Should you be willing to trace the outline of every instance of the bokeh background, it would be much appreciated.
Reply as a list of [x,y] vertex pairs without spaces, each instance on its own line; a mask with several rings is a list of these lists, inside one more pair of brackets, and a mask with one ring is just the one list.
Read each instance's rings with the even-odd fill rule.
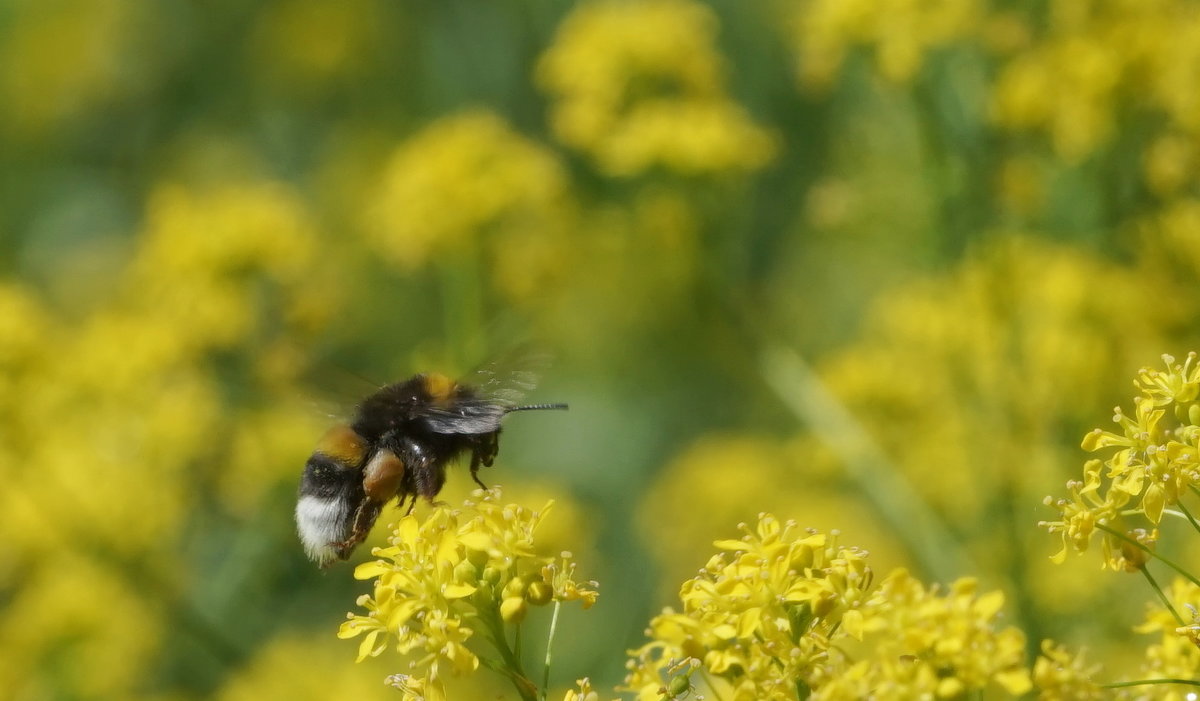
[[[1095,557],[1051,565],[1057,542],[1035,525],[1054,513],[1040,502],[1079,471],[1079,438],[1129,399],[1135,368],[1200,346],[1200,3],[1188,0],[674,0],[566,2],[559,0],[211,0],[7,0],[0,5],[0,695],[16,699],[388,699],[382,675],[405,670],[395,655],[355,666],[355,644],[335,639],[337,626],[367,587],[347,565],[320,572],[303,558],[291,514],[301,465],[321,432],[375,384],[431,369],[465,375],[486,360],[532,346],[555,356],[532,400],[570,402],[570,412],[513,416],[489,479],[526,506],[558,501],[544,535],[555,549],[571,549],[602,589],[596,609],[563,611],[555,676],[558,689],[585,675],[611,688],[649,619],[739,523],[767,510],[870,548],[877,571],[904,564],[930,582],[971,574],[1008,594],[1008,616],[1029,634],[1083,646],[1118,668],[1142,642],[1129,632],[1150,595],[1131,575],[1098,576]],[[466,680],[456,698],[502,698],[504,687]],[[470,481],[457,470],[445,499],[460,499]]]

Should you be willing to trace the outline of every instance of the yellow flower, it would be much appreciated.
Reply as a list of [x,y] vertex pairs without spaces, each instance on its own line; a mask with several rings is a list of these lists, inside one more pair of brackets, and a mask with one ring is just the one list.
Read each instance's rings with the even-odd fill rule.
[[135,91],[155,68],[140,55],[137,33],[140,27],[153,25],[156,20],[154,6],[125,3],[118,0],[67,0],[54,3],[19,3],[8,7],[4,31],[5,39],[0,45],[0,99],[5,105],[9,124],[36,135],[49,132],[61,122],[85,115],[87,110],[112,99]]
[[471,111],[441,119],[396,148],[379,177],[379,184],[366,207],[365,226],[370,241],[391,263],[406,269],[418,267],[440,252],[457,249],[488,233],[503,236],[526,229],[560,229],[567,184],[561,166],[549,152],[511,130],[499,117],[487,111]]
[[865,634],[861,645],[847,648],[849,656],[855,661],[814,691],[813,699],[854,699],[869,695],[879,698],[961,697],[971,691],[993,688],[1012,696],[1022,695],[1032,687],[1024,660],[1024,635],[1013,627],[998,629],[996,625],[1004,598],[999,590],[980,595],[975,580],[966,577],[953,583],[944,595],[935,587],[927,589],[900,568],[888,575],[863,609]]
[[1106,698],[1103,691],[1092,679],[1101,671],[1101,664],[1090,665],[1085,662],[1084,654],[1073,655],[1064,648],[1049,640],[1043,640],[1041,647],[1042,653],[1035,662],[1033,672],[1033,680],[1042,701],[1088,701]]
[[563,701],[599,701],[599,694],[591,687],[590,678],[585,678],[577,680],[578,690],[568,690],[565,695]]
[[[1116,407],[1113,420],[1120,426],[1120,433],[1096,429],[1086,435],[1081,446],[1090,452],[1117,448],[1106,461],[1090,460],[1084,465],[1084,481],[1072,480],[1067,484],[1071,499],[1046,499],[1045,503],[1059,510],[1061,520],[1041,522],[1051,533],[1061,533],[1065,549],[1054,557],[1061,561],[1068,546],[1078,551],[1085,550],[1096,527],[1119,528],[1121,522],[1140,514],[1152,525],[1158,526],[1166,508],[1178,504],[1182,496],[1200,483],[1200,407],[1200,365],[1193,351],[1181,365],[1164,354],[1165,371],[1148,368],[1140,370],[1134,384],[1142,393],[1135,401],[1135,412],[1132,418]],[[1128,548],[1128,540],[1110,534],[1104,541],[1106,568],[1133,570],[1139,569],[1143,555]],[[1128,535],[1149,548],[1157,539],[1157,531],[1137,530]]]
[[849,52],[858,45],[874,48],[875,60],[881,74],[892,81],[903,82],[911,80],[920,68],[926,53],[967,36],[977,28],[980,8],[978,0],[811,0],[796,4],[791,18],[793,43],[796,48],[798,74],[807,87],[822,88],[831,84]]
[[[1196,611],[1200,610],[1200,587],[1177,576],[1163,592],[1175,611],[1169,610],[1157,602],[1150,605],[1144,622],[1134,628],[1135,632],[1157,636],[1157,641],[1147,646],[1142,669],[1142,678],[1195,678],[1200,672],[1200,647],[1197,643],[1197,618]],[[1192,618],[1192,623],[1181,626],[1174,612],[1186,616],[1190,611]],[[1183,695],[1176,691],[1171,691],[1163,698],[1184,699]]]
[[444,672],[459,676],[476,671],[481,661],[468,644],[480,629],[495,645],[504,639],[504,624],[519,624],[528,605],[543,605],[552,600],[583,600],[585,607],[596,600],[595,584],[574,581],[575,564],[567,553],[557,560],[535,554],[534,532],[553,502],[539,511],[498,503],[500,492],[496,489],[485,491],[476,490],[460,511],[439,505],[422,521],[413,513],[401,518],[386,546],[373,551],[379,559],[358,566],[354,577],[375,580],[374,594],[361,596],[358,602],[368,613],[349,616],[337,635],[344,639],[362,636],[357,659],[380,655],[393,641],[398,652],[408,657],[412,666],[426,671],[424,678],[402,677],[407,689],[438,689]]
[[670,688],[674,660],[696,658],[708,673],[731,684],[734,699],[793,699],[797,685],[821,678],[821,662],[829,655],[829,636],[839,631],[860,631],[860,612],[873,576],[862,551],[837,545],[836,536],[801,529],[793,522],[782,523],[769,514],[762,514],[753,529],[743,525],[744,538],[714,543],[722,551],[712,558],[696,578],[683,583],[680,594],[684,609],[679,614],[669,609],[651,621],[648,634],[654,639],[633,652],[624,688],[638,693],[640,698],[654,698],[660,687]]
[[722,551],[681,588],[682,612],[667,610],[650,622],[651,641],[633,652],[624,688],[647,700],[665,694],[672,699],[687,689],[693,667],[728,688],[730,697],[739,701],[770,699],[952,698],[991,688],[1016,697],[1031,689],[1021,630],[997,626],[1005,597],[998,591],[979,593],[974,579],[959,579],[945,592],[923,586],[902,569],[894,571],[872,592],[873,577],[862,550],[837,545],[836,536],[802,529],[766,514],[741,539],[716,541]]
[[551,124],[559,140],[590,155],[604,172],[618,176],[640,175],[656,167],[685,175],[754,170],[766,164],[775,152],[773,139],[751,121],[748,115],[725,95],[722,61],[715,48],[717,20],[706,6],[689,0],[655,0],[637,3],[606,1],[584,3],[564,20],[550,49],[542,56],[537,69],[538,82],[552,97]]

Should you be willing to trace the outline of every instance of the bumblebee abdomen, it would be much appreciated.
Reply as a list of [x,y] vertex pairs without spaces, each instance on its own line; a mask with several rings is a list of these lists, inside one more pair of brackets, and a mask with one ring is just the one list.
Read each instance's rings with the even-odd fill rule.
[[345,424],[338,424],[329,429],[318,442],[314,451],[350,466],[360,466],[365,458],[367,447],[367,440],[350,426]]

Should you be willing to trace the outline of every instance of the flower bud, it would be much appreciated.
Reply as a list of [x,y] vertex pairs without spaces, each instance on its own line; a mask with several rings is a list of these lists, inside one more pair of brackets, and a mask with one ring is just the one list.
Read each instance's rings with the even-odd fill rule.
[[528,609],[524,599],[520,598],[505,598],[501,603],[500,610],[501,616],[506,622],[513,623],[520,623],[524,619]]
[[674,698],[682,696],[686,692],[690,690],[691,686],[690,679],[687,674],[681,674],[670,679],[667,689],[668,698]]
[[488,566],[484,569],[481,575],[480,579],[488,584],[493,585],[498,584],[502,578],[502,573],[496,568]]
[[526,588],[526,582],[519,577],[515,577],[507,582],[504,586],[501,594],[502,598],[520,598],[524,595]]
[[549,603],[553,597],[553,590],[551,586],[542,580],[531,582],[526,592],[525,598],[532,604],[540,606]]
[[468,559],[464,559],[454,568],[454,581],[461,583],[473,583],[478,581],[479,573],[476,567]]

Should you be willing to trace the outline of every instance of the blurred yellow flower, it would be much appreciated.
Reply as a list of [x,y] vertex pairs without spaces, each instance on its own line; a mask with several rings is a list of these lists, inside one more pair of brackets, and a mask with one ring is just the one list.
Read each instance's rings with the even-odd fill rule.
[[977,29],[982,9],[978,0],[806,0],[792,4],[791,20],[793,41],[796,48],[798,73],[804,85],[821,89],[832,83],[850,51],[860,45],[874,48],[875,61],[882,75],[893,81],[910,81],[920,68],[926,53],[969,35]]
[[[1194,679],[1200,671],[1200,647],[1196,641],[1195,611],[1200,610],[1200,587],[1177,576],[1164,593],[1174,610],[1169,610],[1157,602],[1149,606],[1145,620],[1135,628],[1136,632],[1155,636],[1154,642],[1147,646],[1141,672],[1144,678]],[[1161,698],[1173,701],[1183,701],[1191,696],[1174,686],[1164,686]],[[1190,611],[1194,619],[1190,625],[1181,626],[1176,616],[1176,611],[1184,615]]]
[[398,147],[385,166],[365,211],[365,225],[370,242],[392,263],[407,270],[424,264],[440,253],[455,250],[491,235],[501,236],[524,230],[541,230],[543,238],[559,231],[566,206],[567,182],[561,166],[551,153],[511,130],[498,116],[486,111],[470,111],[439,120]]
[[380,683],[378,677],[363,673],[362,669],[348,663],[343,647],[335,640],[298,631],[271,639],[257,649],[247,664],[232,675],[212,697],[217,701],[260,701],[266,699],[288,699],[292,701],[323,701],[334,698],[375,699],[382,701],[395,698],[395,691]]
[[645,545],[663,567],[664,594],[677,592],[677,582],[694,572],[702,562],[704,548],[734,524],[751,520],[764,511],[786,518],[802,519],[813,526],[824,530],[845,523],[844,535],[877,555],[887,565],[903,564],[905,556],[903,545],[880,522],[874,510],[855,495],[846,493],[841,484],[841,468],[833,454],[810,438],[786,442],[755,435],[713,434],[702,436],[673,457],[649,487],[639,505],[637,517]]
[[[59,549],[54,557],[26,567],[17,580],[5,576],[4,586],[10,593],[0,620],[0,640],[4,641],[4,655],[0,655],[0,682],[12,698],[46,698],[61,695],[77,698],[136,698],[144,684],[144,675],[157,655],[166,635],[160,611],[123,577],[86,554],[81,555]],[[62,667],[62,659],[70,659],[69,667]]]
[[0,29],[0,100],[5,106],[5,115],[13,125],[28,133],[37,135],[103,104],[108,100],[136,90],[145,79],[147,66],[137,53],[139,24],[149,21],[145,14],[153,14],[155,6],[111,0],[63,0],[56,2],[17,2],[6,5],[5,24]]
[[337,296],[318,272],[317,235],[297,194],[281,184],[265,181],[251,181],[219,186],[190,188],[174,185],[162,185],[152,194],[148,207],[146,230],[123,282],[124,303],[140,315],[162,324],[164,336],[185,357],[244,342],[268,316],[274,333],[311,331],[326,319]]
[[584,678],[577,681],[578,690],[568,690],[565,695],[563,701],[600,701],[599,694],[593,690],[592,686],[588,678]]
[[[1116,130],[1118,120],[1127,118],[1129,108],[1165,119],[1165,134],[1175,134],[1175,144],[1158,141],[1149,148],[1146,177],[1150,186],[1163,195],[1178,186],[1180,155],[1192,149],[1200,130],[1196,98],[1191,88],[1200,72],[1200,10],[1187,0],[1135,3],[1107,0],[1085,2],[1059,0],[1050,3],[1043,34],[1002,65],[992,93],[992,114],[997,124],[1006,129],[1045,131],[1057,154],[1068,162],[1079,162],[1106,144]],[[1139,97],[1133,105],[1124,93],[1129,89]],[[1187,133],[1189,144],[1183,145],[1177,137]]]
[[1200,146],[1195,139],[1176,134],[1168,133],[1154,140],[1147,148],[1143,157],[1143,164],[1146,182],[1153,191],[1161,197],[1169,197],[1175,194],[1189,182],[1194,179],[1197,165],[1197,150]]
[[1155,333],[1142,305],[1135,305],[1140,282],[1134,273],[1071,249],[1026,237],[1001,237],[973,252],[956,270],[946,275],[912,283],[881,298],[868,313],[861,340],[831,356],[821,372],[832,389],[868,427],[921,493],[953,523],[974,523],[984,504],[1013,483],[1036,500],[1055,483],[1052,477],[1071,451],[1046,424],[1046,417],[1086,425],[1088,407],[1105,396],[1094,377],[1113,372],[1141,352]]
[[368,53],[366,46],[380,37],[374,35],[380,9],[374,0],[348,0],[344,2],[328,3],[317,0],[287,0],[265,6],[256,31],[256,65],[261,66],[271,81],[281,80],[298,93],[318,92],[324,82],[334,78],[344,78],[347,72],[364,64]]
[[654,0],[638,3],[603,0],[580,4],[561,24],[553,45],[542,56],[537,69],[537,81],[552,98],[551,124],[559,140],[592,156],[602,171],[615,176],[639,175],[657,167],[684,175],[755,170],[766,164],[775,153],[773,138],[725,95],[722,59],[715,50],[717,21],[708,8],[691,0]]
[[1101,670],[1101,665],[1087,663],[1082,652],[1077,655],[1073,655],[1063,647],[1050,640],[1043,640],[1041,647],[1041,652],[1034,664],[1033,679],[1041,701],[1097,701],[1107,696],[1094,679]]
[[1078,162],[1104,143],[1110,136],[1114,128],[1116,91],[1121,69],[1118,47],[1094,37],[1073,37],[1053,44],[1043,45],[1021,54],[1006,66],[997,80],[993,96],[992,115],[999,126],[1015,129],[1041,128],[1049,132],[1056,153],[1069,162]]

